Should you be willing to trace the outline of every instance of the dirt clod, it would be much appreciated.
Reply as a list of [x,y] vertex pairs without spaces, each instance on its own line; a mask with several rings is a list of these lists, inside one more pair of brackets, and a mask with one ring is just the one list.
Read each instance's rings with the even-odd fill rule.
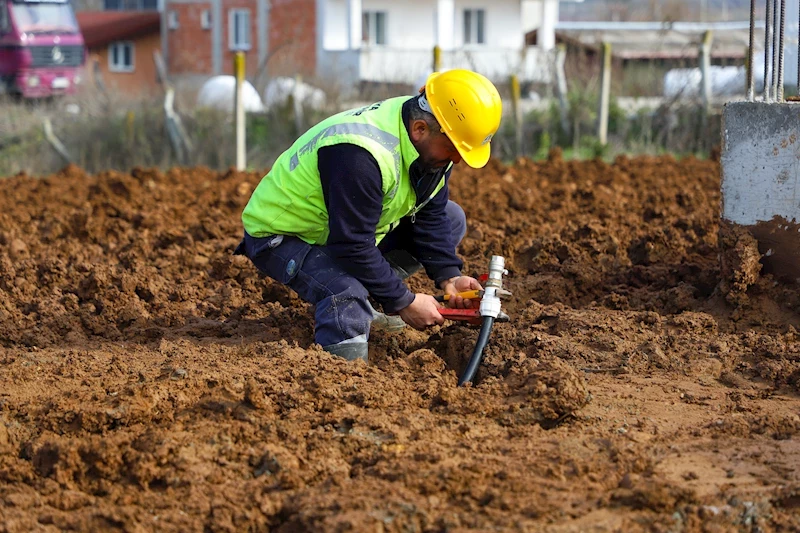
[[[246,259],[231,254],[241,237],[240,213],[264,172],[215,172],[204,168],[144,169],[88,175],[75,165],[44,179],[19,174],[0,183],[0,531],[66,530],[187,531],[800,531],[798,488],[800,417],[800,290],[763,272],[757,245],[748,234],[719,227],[719,160],[619,156],[615,161],[568,161],[554,148],[543,163],[522,159],[509,166],[493,160],[481,171],[458,167],[451,181],[451,198],[464,207],[470,227],[459,249],[468,275],[484,274],[492,254],[505,256],[512,299],[502,302],[511,322],[496,324],[473,384],[457,386],[475,345],[478,329],[453,322],[427,331],[371,332],[369,366],[335,358],[313,343],[314,310],[291,291],[260,275]],[[415,291],[436,294],[433,284],[419,274],[408,280]]]

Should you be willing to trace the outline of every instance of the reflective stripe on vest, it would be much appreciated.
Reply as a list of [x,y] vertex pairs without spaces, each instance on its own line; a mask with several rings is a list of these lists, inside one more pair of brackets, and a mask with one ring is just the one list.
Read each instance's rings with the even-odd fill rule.
[[[409,137],[402,119],[402,105],[409,97],[399,97],[338,114],[313,127],[296,141],[293,146],[280,156],[271,170],[259,183],[242,215],[242,219],[247,232],[255,237],[271,234],[295,235],[311,244],[326,244],[328,233],[328,216],[319,176],[317,152],[321,147],[345,143],[363,147],[374,157],[381,171],[382,211],[376,232],[376,242],[397,225],[398,221],[412,212],[416,204],[416,196],[408,175],[410,165],[420,156]],[[443,178],[432,193],[436,194],[444,185]]]

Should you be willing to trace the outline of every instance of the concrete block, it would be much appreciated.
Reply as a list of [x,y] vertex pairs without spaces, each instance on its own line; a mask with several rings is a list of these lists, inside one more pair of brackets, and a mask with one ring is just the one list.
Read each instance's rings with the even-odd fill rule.
[[744,226],[757,240],[765,271],[790,280],[800,279],[800,103],[772,103],[743,101],[727,103],[723,109],[721,169],[722,223]]

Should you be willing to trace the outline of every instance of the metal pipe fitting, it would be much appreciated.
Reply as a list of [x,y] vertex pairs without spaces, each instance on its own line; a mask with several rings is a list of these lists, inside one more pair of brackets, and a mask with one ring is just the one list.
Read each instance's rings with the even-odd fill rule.
[[502,286],[502,281],[503,275],[507,274],[507,270],[504,268],[505,262],[503,256],[492,255],[489,266],[488,278],[486,284],[485,291],[480,304],[480,316],[487,317],[497,318],[500,312],[501,304],[500,295],[504,293]]

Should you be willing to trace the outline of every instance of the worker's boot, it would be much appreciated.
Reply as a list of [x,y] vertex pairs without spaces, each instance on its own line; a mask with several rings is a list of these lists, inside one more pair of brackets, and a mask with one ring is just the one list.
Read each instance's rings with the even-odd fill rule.
[[343,358],[349,361],[354,361],[360,359],[368,363],[368,342],[342,342],[336,344],[328,345],[323,347],[324,350],[332,354]]
[[401,331],[405,328],[406,324],[399,315],[388,315],[378,311],[373,308],[372,310],[373,318],[371,324],[371,329],[386,331],[392,333]]

